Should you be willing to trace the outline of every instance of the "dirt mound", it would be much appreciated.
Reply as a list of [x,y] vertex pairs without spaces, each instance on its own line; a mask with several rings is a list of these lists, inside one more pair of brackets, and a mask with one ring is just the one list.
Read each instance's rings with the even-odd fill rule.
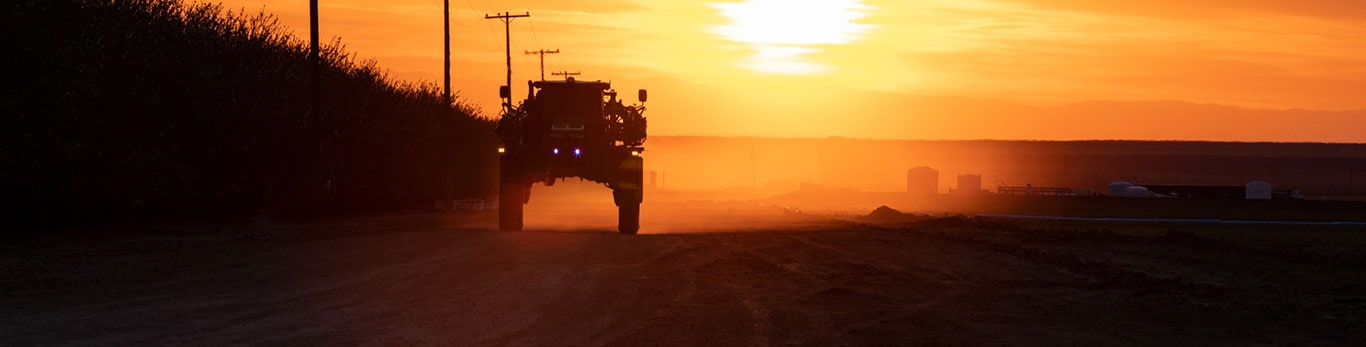
[[897,210],[884,205],[877,208],[862,218],[866,221],[884,223],[905,221],[909,216],[898,210]]

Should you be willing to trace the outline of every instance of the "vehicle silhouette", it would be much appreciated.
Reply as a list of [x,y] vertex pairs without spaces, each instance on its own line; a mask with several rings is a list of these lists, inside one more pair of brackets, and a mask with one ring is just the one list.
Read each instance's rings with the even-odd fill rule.
[[[571,77],[561,81],[528,81],[528,98],[516,107],[507,104],[496,128],[503,143],[500,151],[499,228],[505,231],[521,230],[523,225],[523,208],[530,198],[530,186],[536,182],[543,182],[548,186],[561,179],[576,177],[606,185],[612,189],[619,216],[618,229],[623,234],[638,233],[640,208],[643,197],[643,144],[646,138],[646,121],[643,104],[625,105],[607,81],[580,81]],[[500,96],[510,101],[510,89],[504,86],[500,88]],[[643,89],[637,94],[641,104],[647,100],[647,92]]]

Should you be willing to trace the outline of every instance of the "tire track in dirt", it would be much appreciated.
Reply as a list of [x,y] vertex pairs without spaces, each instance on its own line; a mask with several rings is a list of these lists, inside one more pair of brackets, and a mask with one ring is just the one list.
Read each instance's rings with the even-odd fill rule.
[[[716,274],[717,282],[723,281],[728,295],[739,298],[748,313],[749,330],[754,333],[747,342],[751,344],[775,344],[810,343],[826,339],[831,334],[839,336],[919,313],[963,292],[968,286],[951,284],[937,280],[946,273],[921,265],[905,264],[854,251],[850,246],[884,243],[898,243],[896,239],[876,239],[886,234],[852,228],[848,230],[785,232],[766,233],[752,240],[742,238],[721,244],[728,258],[716,260],[729,266],[754,270],[746,276],[728,276]],[[860,307],[884,307],[881,313],[853,320],[830,318]],[[797,322],[808,325],[808,329],[791,329],[794,314]],[[915,259],[914,255],[905,254],[893,257],[905,261],[908,255]],[[778,325],[789,328],[779,333]]]
[[[1144,344],[1290,344],[1319,341],[1294,335],[1284,340],[1257,340],[1238,330],[1252,325],[1216,320],[1282,312],[1252,308],[1243,316],[1212,313],[1224,307],[1200,308],[1178,298],[1190,293],[1160,276],[1131,277],[1129,263],[1047,243],[1012,243],[1016,236],[942,228],[884,228],[848,223],[783,231],[649,235],[626,236],[573,231],[511,233],[443,228],[443,224],[382,218],[372,222],[335,223],[308,228],[333,228],[344,223],[343,237],[280,237],[253,244],[194,251],[205,258],[158,280],[131,284],[127,293],[19,297],[32,317],[4,317],[0,335],[22,337],[9,343],[42,345],[68,342],[95,344],[304,344],[328,341],[339,344],[572,345],[919,345],[932,344],[974,345],[1037,341],[1080,346],[1104,342]],[[1133,296],[1129,286],[1170,286],[1150,296]],[[45,308],[66,308],[45,314]]]
[[[1187,268],[1194,264],[1233,263],[1244,262],[1255,268],[1298,267],[1305,263],[1315,263],[1317,259],[1295,259],[1276,264],[1286,254],[1276,251],[1249,251],[1243,247],[1223,244],[1175,229],[1149,237],[1114,235],[1104,231],[1077,232],[1031,229],[1018,226],[957,220],[933,221],[928,224],[940,226],[926,230],[924,226],[872,227],[891,232],[947,241],[1056,268],[1086,277],[1085,283],[1040,283],[1040,285],[1079,289],[1089,292],[1120,292],[1130,300],[1169,301],[1172,305],[1164,309],[1206,311],[1201,315],[1246,317],[1218,327],[1250,343],[1270,343],[1276,339],[1335,339],[1347,337],[1340,332],[1355,330],[1366,304],[1362,299],[1366,293],[1322,293],[1317,289],[1298,289],[1286,288],[1273,282],[1205,280],[1212,267]],[[1274,329],[1279,336],[1266,332],[1248,334],[1245,329]],[[1237,269],[1221,276],[1235,276],[1248,270]]]

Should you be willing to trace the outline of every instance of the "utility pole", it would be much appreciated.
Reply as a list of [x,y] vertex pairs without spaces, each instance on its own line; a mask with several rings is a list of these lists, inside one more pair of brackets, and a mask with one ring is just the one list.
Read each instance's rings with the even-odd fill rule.
[[552,72],[552,75],[557,76],[564,76],[567,78],[570,76],[580,75],[581,73],[576,71],[574,72],[565,71],[562,71],[558,72]]
[[316,158],[321,162],[322,156],[322,132],[320,124],[321,119],[320,108],[320,54],[319,31],[319,13],[318,0],[310,0],[310,45],[309,58],[311,73],[310,79],[312,91],[311,120],[314,130]]
[[541,80],[544,81],[545,79],[544,60],[545,54],[557,54],[561,52],[557,49],[551,50],[542,49],[537,51],[525,51],[525,54],[534,54],[539,55],[540,64]]
[[496,15],[490,15],[486,14],[485,19],[499,19],[503,21],[505,25],[505,42],[506,54],[507,74],[506,85],[509,89],[509,97],[507,101],[507,105],[511,105],[511,79],[512,71],[510,61],[510,23],[513,18],[530,17],[529,13],[519,14],[515,15],[505,11],[504,13]]
[[[453,102],[451,90],[451,68],[449,0],[443,0],[443,24],[444,46],[444,78],[443,107],[449,107]],[[448,146],[447,151],[442,151],[445,155],[445,165],[441,165],[447,178],[443,181],[445,185],[444,199],[442,205],[447,204],[451,204],[450,208],[454,209],[453,202],[453,192],[455,184],[455,158],[451,155],[451,150]],[[443,119],[443,121],[450,121],[450,119]],[[453,130],[453,127],[448,129]]]
[[444,50],[444,101],[449,105],[452,101],[451,87],[450,36],[449,4],[449,0],[444,0],[444,4],[443,8],[444,12],[443,16]]
[[319,11],[318,0],[310,0],[310,36],[309,63],[311,72],[310,81],[312,92],[310,118],[312,124],[315,147],[315,164],[313,178],[317,179],[322,192],[321,197],[325,199],[336,195],[335,176],[326,159],[323,121],[321,87],[321,67],[319,31]]

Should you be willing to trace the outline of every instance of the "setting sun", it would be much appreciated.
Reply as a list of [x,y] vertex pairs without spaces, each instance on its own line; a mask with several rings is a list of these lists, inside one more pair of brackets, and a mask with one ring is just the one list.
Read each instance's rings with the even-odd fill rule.
[[856,0],[832,1],[812,1],[749,0],[739,3],[716,3],[712,4],[729,23],[711,28],[711,32],[731,41],[744,44],[753,54],[738,64],[749,69],[767,73],[806,74],[823,72],[827,70],[824,64],[811,61],[805,56],[819,51],[822,45],[846,44],[858,39],[875,26],[858,23],[872,8]]
[[[1204,4],[1151,3],[1105,6],[1084,1],[1057,0],[899,1],[873,0],[803,1],[751,0],[697,2],[688,0],[575,2],[540,0],[451,3],[452,83],[462,99],[492,117],[498,112],[497,87],[505,82],[504,42],[510,39],[514,88],[542,75],[539,57],[518,52],[557,49],[562,53],[545,56],[545,72],[581,72],[580,79],[609,80],[620,89],[651,89],[651,133],[670,135],[813,137],[835,136],[892,139],[1115,139],[1362,142],[1366,133],[1353,123],[1366,116],[1361,92],[1366,91],[1366,29],[1356,23],[1359,6],[1344,2],[1323,6],[1280,1]],[[441,4],[411,0],[380,3],[358,0],[320,1],[321,36],[340,41],[399,80],[432,83],[442,79]],[[226,0],[227,9],[275,14],[297,34],[307,34],[307,6],[292,0]],[[484,14],[528,11],[532,16],[513,21],[506,39],[501,24],[483,18]]]

